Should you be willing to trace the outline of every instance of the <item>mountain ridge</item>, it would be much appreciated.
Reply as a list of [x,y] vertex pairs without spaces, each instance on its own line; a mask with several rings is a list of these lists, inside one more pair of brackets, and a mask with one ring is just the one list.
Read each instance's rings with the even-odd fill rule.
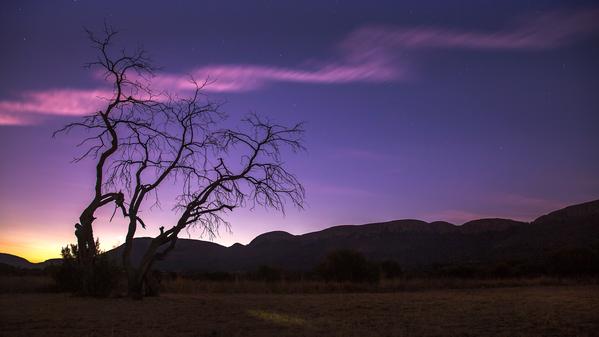
[[[599,244],[599,199],[559,209],[541,216],[530,222],[498,218],[476,219],[458,226],[444,221],[427,222],[413,219],[397,220],[359,225],[343,225],[330,227],[322,230],[296,235],[283,231],[273,231],[260,234],[246,245],[236,243],[229,247],[208,241],[189,239],[179,239],[176,247],[165,259],[157,264],[157,268],[166,271],[250,271],[261,265],[266,265],[297,270],[307,270],[314,267],[323,256],[335,249],[351,249],[359,251],[372,260],[394,260],[405,266],[412,267],[453,263],[486,263],[499,260],[522,259],[536,260],[548,252],[567,248],[590,247]],[[132,259],[138,261],[152,238],[135,238]],[[123,245],[107,252],[119,261]],[[14,258],[12,263],[23,266],[28,264]],[[0,263],[7,263],[11,259],[0,255]]]

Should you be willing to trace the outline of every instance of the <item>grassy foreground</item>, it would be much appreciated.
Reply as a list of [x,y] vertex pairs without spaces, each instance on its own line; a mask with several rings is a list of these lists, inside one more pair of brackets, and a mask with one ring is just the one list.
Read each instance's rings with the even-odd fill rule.
[[427,290],[411,292],[383,293],[321,294],[170,294],[137,302],[126,299],[95,299],[74,297],[64,294],[0,294],[0,336],[267,336],[593,336],[599,331],[599,285],[550,287],[545,286],[484,289]]

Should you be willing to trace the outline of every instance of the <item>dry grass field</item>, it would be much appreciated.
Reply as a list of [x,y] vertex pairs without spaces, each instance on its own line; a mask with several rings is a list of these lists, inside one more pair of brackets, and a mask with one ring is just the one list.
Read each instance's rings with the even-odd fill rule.
[[538,286],[483,289],[455,289],[411,291],[388,293],[302,294],[168,294],[138,302],[123,298],[101,299],[79,298],[64,294],[0,294],[0,336],[7,336],[199,336],[588,336],[599,335],[599,285],[579,285],[575,286]]
[[[409,278],[383,279],[376,283],[335,282],[313,281],[308,280],[298,281],[279,281],[275,282],[248,280],[238,280],[230,282],[199,280],[195,280],[181,277],[162,281],[162,287],[163,291],[174,294],[235,293],[246,294],[250,293],[257,294],[315,294],[338,293],[380,293],[448,289],[506,288],[521,287],[556,286],[599,285],[599,279],[590,277],[580,278],[563,278],[543,276],[524,278],[496,278],[480,279],[474,278],[470,279],[460,278]],[[13,285],[13,288],[20,288],[24,285]]]

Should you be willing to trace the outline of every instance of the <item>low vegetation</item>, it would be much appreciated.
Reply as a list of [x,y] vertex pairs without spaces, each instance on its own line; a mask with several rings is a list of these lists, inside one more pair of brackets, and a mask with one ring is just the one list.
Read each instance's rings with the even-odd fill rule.
[[[524,261],[504,261],[488,264],[452,265],[436,265],[418,269],[404,269],[394,261],[369,261],[359,252],[348,250],[340,250],[329,253],[314,270],[306,272],[294,272],[270,266],[261,266],[250,273],[208,272],[164,273],[156,271],[149,274],[146,291],[147,295],[159,295],[160,292],[186,294],[215,293],[308,293],[393,292],[438,289],[498,288],[503,287],[592,285],[599,284],[599,275],[596,257],[592,251],[571,250],[558,252],[536,264]],[[99,254],[92,269],[82,269],[77,262],[77,245],[72,245],[62,250],[63,259],[61,264],[41,270],[20,269],[6,265],[0,266],[0,293],[49,292],[68,292],[77,295],[100,297],[119,297],[126,293],[125,273],[121,267],[105,255]]]
[[96,240],[95,245],[97,252],[93,264],[88,268],[83,268],[79,261],[79,252],[78,245],[73,244],[63,248],[61,252],[62,258],[62,264],[49,268],[48,272],[54,279],[58,290],[72,293],[83,296],[106,297],[115,294],[123,277],[123,271],[121,267],[107,255],[102,253],[100,249],[100,242]]
[[376,283],[332,282],[310,280],[296,281],[280,281],[276,282],[240,279],[228,282],[191,279],[185,277],[169,278],[163,281],[161,287],[163,292],[169,294],[307,294],[348,293],[385,293],[458,289],[478,289],[553,286],[576,286],[599,285],[599,278],[586,277],[582,278],[564,278],[541,276],[543,277],[517,278],[478,279],[450,278],[409,278],[383,279]]

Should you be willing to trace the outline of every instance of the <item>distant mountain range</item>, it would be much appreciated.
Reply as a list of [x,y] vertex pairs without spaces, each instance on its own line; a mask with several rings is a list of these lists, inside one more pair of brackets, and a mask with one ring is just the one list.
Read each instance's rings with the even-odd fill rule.
[[[415,268],[440,264],[491,263],[495,261],[525,260],[534,261],[559,250],[599,247],[599,200],[564,208],[540,217],[530,223],[498,218],[474,220],[459,226],[440,221],[429,223],[417,220],[401,220],[379,223],[337,226],[301,235],[294,235],[281,231],[269,232],[258,236],[247,245],[235,244],[228,248],[212,242],[179,238],[176,247],[165,260],[157,263],[156,268],[165,271],[204,272],[213,271],[240,272],[254,270],[262,265],[300,271],[312,269],[328,252],[338,249],[350,249],[358,251],[373,260],[394,260],[406,268]],[[27,268],[37,268],[54,262],[50,260],[41,264],[32,264],[23,259],[6,254],[0,254],[0,263]],[[151,238],[138,238],[134,240],[133,261],[139,261]],[[120,257],[123,247],[121,246],[106,253],[116,258]]]
[[0,253],[0,264],[8,265],[14,267],[24,269],[42,269],[46,267],[51,265],[60,263],[62,259],[55,258],[57,259],[50,259],[40,263],[34,263],[30,262],[24,258],[9,254],[4,253]]

